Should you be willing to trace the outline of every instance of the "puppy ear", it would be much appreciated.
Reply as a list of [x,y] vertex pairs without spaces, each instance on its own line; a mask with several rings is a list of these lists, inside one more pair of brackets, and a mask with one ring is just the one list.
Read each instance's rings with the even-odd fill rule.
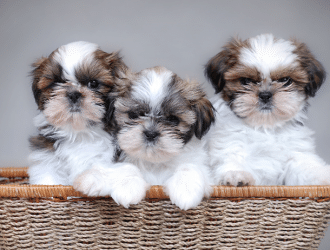
[[46,64],[49,59],[47,57],[44,57],[40,58],[35,62],[31,65],[33,69],[30,74],[32,77],[32,89],[35,100],[35,102],[36,102],[38,106],[40,103],[41,90],[38,88],[38,84],[43,74],[43,71]]
[[204,74],[210,81],[215,90],[216,94],[217,93],[221,92],[225,85],[225,81],[224,76],[225,72],[231,67],[238,61],[238,53],[240,47],[244,46],[243,42],[237,38],[233,38],[228,44],[224,46],[222,51],[209,60],[205,67]]
[[222,91],[222,90],[225,85],[224,73],[228,68],[227,66],[227,62],[229,58],[228,52],[226,51],[222,51],[208,61],[205,67],[204,73],[211,83],[214,89],[216,94]]
[[173,78],[172,82],[175,84],[178,91],[190,104],[196,116],[196,121],[193,127],[193,130],[197,138],[200,139],[207,133],[210,127],[215,120],[215,110],[210,101],[206,97],[206,95],[201,86],[197,81],[183,80],[181,78],[174,74],[172,78]]
[[116,97],[112,96],[109,95],[106,99],[105,101],[105,105],[106,109],[105,115],[103,119],[103,124],[105,124],[106,128],[106,130],[110,132],[114,130],[117,124],[114,116],[115,110],[115,103]]
[[100,58],[99,59],[104,61],[107,67],[110,71],[113,77],[122,77],[124,73],[125,74],[128,69],[128,68],[122,59],[121,55],[120,57],[120,52],[117,52],[107,53],[101,50],[98,50],[96,53],[96,57]]
[[200,139],[207,133],[210,128],[210,127],[215,120],[215,112],[214,108],[209,100],[204,97],[197,102],[193,105],[193,108],[195,112],[196,116],[195,130],[195,134],[198,139]]
[[321,86],[325,80],[326,76],[326,73],[322,65],[313,55],[308,48],[306,44],[293,40],[294,45],[296,46],[296,51],[294,52],[298,55],[301,66],[304,68],[308,75],[308,82],[305,87],[305,94],[311,97],[314,97],[316,93]]
[[104,124],[106,124],[107,128],[112,131],[116,128],[117,124],[114,114],[115,114],[115,103],[118,96],[122,96],[129,92],[131,85],[131,80],[134,76],[134,73],[127,67],[119,53],[119,52],[108,53],[100,51],[99,55],[102,56],[114,80],[114,85],[112,90],[107,96],[105,101],[106,109],[106,113],[104,119]]

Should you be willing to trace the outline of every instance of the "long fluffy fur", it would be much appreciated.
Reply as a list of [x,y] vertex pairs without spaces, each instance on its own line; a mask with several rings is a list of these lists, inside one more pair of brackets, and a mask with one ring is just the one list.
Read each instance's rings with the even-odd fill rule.
[[131,204],[135,204],[144,198],[146,191],[150,185],[163,185],[172,202],[182,209],[187,209],[197,206],[205,196],[209,196],[211,189],[211,178],[207,162],[207,155],[203,143],[200,139],[209,129],[214,120],[213,108],[198,84],[193,82],[184,81],[170,71],[162,67],[156,67],[139,72],[131,81],[131,85],[124,95],[117,99],[115,103],[115,116],[118,126],[115,135],[118,147],[121,151],[119,162],[110,169],[94,168],[79,177],[74,186],[79,190],[89,195],[110,195],[117,203],[127,207]]
[[113,103],[121,87],[122,77],[129,70],[116,52],[109,54],[100,50],[97,45],[86,42],[74,42],[60,47],[47,57],[41,58],[33,65],[34,69],[32,73],[33,81],[32,87],[36,103],[40,112],[34,120],[34,124],[38,129],[38,135],[30,138],[31,148],[29,174],[31,184],[61,185],[72,185],[77,176],[86,170],[96,166],[108,167],[113,164],[115,151],[113,143],[113,138],[110,134],[113,128],[112,119]]
[[209,60],[204,71],[218,94],[211,100],[217,112],[216,123],[207,136],[207,144],[210,162],[217,184],[240,186],[245,185],[313,185],[330,184],[330,168],[321,158],[316,155],[312,131],[306,127],[305,123],[308,98],[313,96],[323,83],[325,76],[324,68],[314,57],[308,49],[306,45],[295,40],[287,41],[275,38],[270,34],[265,34],[243,41],[239,39],[234,39],[227,44],[220,53]]
[[113,145],[112,140],[113,140],[109,133],[105,132],[102,125],[92,127],[78,132],[65,130],[59,130],[52,126],[50,126],[44,115],[41,112],[34,120],[35,126],[40,128],[39,132],[39,136],[53,140],[53,144],[50,148],[41,147],[38,149],[34,149],[29,158],[30,162],[29,173],[31,184],[58,185],[72,185],[76,177],[84,171],[90,168],[94,165],[100,164],[104,167],[108,167],[113,163],[115,147]]

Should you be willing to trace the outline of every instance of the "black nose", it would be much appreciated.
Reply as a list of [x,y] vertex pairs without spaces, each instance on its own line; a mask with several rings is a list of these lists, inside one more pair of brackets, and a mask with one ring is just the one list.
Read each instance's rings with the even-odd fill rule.
[[271,100],[272,94],[272,93],[267,91],[265,92],[260,92],[259,94],[259,98],[265,103],[269,102],[270,98]]
[[156,131],[151,131],[147,130],[145,131],[144,132],[145,136],[148,141],[154,141],[160,134],[160,133]]
[[69,92],[67,95],[70,100],[72,103],[76,103],[81,97],[82,95],[80,92],[76,91],[74,92]]

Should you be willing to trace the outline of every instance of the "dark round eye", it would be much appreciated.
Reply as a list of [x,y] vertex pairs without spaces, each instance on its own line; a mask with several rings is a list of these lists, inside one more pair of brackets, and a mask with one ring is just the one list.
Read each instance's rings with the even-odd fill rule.
[[171,115],[167,117],[167,121],[171,123],[171,124],[175,126],[179,124],[180,122],[180,120],[177,116]]
[[292,79],[289,77],[285,77],[278,79],[278,82],[283,83],[284,83],[283,87],[289,86],[292,82]]
[[253,82],[254,81],[250,78],[240,78],[240,81],[242,85],[247,85]]
[[129,111],[128,113],[128,117],[131,119],[137,119],[139,117],[139,113],[133,111]]
[[88,82],[88,88],[94,89],[98,88],[99,84],[100,83],[96,80],[92,80]]

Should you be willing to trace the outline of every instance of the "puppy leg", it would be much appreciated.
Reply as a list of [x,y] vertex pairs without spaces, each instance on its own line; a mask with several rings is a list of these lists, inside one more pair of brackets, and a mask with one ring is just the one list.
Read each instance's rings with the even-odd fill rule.
[[[211,140],[209,147],[209,157],[210,165],[213,171],[213,175],[215,183],[215,185],[243,186],[256,184],[256,180],[253,174],[254,173],[253,169],[249,168],[246,163],[247,163],[247,158],[249,154],[246,149],[246,143],[242,142],[235,137],[232,138],[225,134],[216,134],[217,138],[224,138],[224,141],[213,139],[215,140]],[[224,143],[224,142],[230,142],[231,143]]]
[[251,173],[250,173],[246,171],[242,168],[235,168],[234,166],[230,166],[230,164],[220,166],[216,168],[215,173],[216,183],[221,185],[234,186],[244,186],[253,185],[255,184],[255,180]]
[[[197,166],[193,164],[184,164],[186,165],[179,166],[171,178],[168,179],[164,185],[165,191],[169,196],[172,202],[176,205],[181,209],[186,210],[196,207],[202,200],[204,196],[209,196],[212,190],[210,183],[211,183],[210,179],[209,174],[206,170],[206,167],[201,166]],[[202,170],[204,167],[204,171]]]
[[114,200],[117,204],[123,205],[124,207],[128,208],[130,204],[136,204],[140,202],[146,195],[146,191],[150,188],[150,184],[149,184],[144,180],[140,171],[135,165],[128,163],[120,163],[121,167],[117,168],[117,173],[112,180],[113,186],[111,195]]
[[145,196],[146,192],[150,186],[149,184],[145,182],[139,169],[135,166],[129,163],[116,163],[111,168],[100,165],[97,165],[78,176],[74,182],[74,188],[78,191],[90,196],[100,196],[111,195],[111,196],[117,204],[122,205],[127,208],[128,208],[130,204],[138,204]]
[[30,154],[29,161],[30,166],[28,170],[29,178],[29,184],[48,185],[69,185],[66,175],[65,171],[61,171],[61,169],[64,169],[66,163],[62,161],[55,157],[53,153],[48,151],[36,151]]
[[330,185],[330,166],[325,163],[320,157],[315,154],[311,153],[295,153],[292,158],[288,161],[287,170],[284,177],[284,181],[285,185]]
[[111,188],[110,184],[107,183],[106,168],[105,166],[99,165],[94,165],[94,167],[85,171],[74,179],[73,186],[74,189],[86,195],[95,197],[96,196],[103,196],[110,195],[111,193]]
[[40,164],[34,165],[30,167],[29,168],[28,172],[29,176],[29,183],[33,185],[67,185],[67,181],[63,178],[57,175],[58,174],[54,171],[45,170],[45,165],[41,163]]

